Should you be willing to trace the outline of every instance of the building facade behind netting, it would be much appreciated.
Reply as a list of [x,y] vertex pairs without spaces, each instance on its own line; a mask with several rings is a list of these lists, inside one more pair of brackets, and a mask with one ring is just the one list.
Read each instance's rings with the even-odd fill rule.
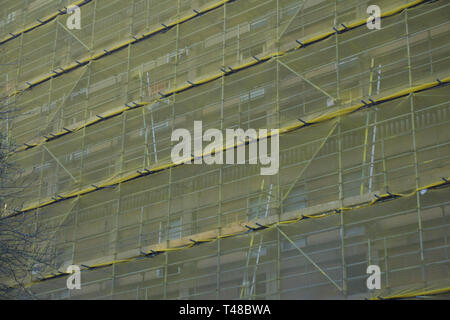
[[[30,273],[30,288],[40,299],[347,299],[405,297],[445,293],[450,286],[450,210],[448,180],[450,176],[450,98],[449,1],[357,0],[106,0],[78,1],[82,26],[79,30],[69,23],[78,11],[68,12],[69,0],[4,0],[0,9],[1,59],[0,87],[2,108],[12,110],[9,118],[2,122],[2,131],[19,147],[10,158],[21,170],[15,178],[17,185],[26,185],[20,197],[10,198],[2,213],[5,220],[36,212],[40,222],[53,227],[55,257],[53,267]],[[260,175],[261,165],[172,163],[172,131],[183,128],[193,131],[195,121],[203,121],[203,129],[279,129],[279,172],[274,175]],[[68,290],[66,269],[70,265],[80,265],[82,290]],[[368,265],[378,265],[381,271],[381,290],[369,290],[366,284]],[[367,27],[368,5],[379,5],[382,16],[380,30]]]

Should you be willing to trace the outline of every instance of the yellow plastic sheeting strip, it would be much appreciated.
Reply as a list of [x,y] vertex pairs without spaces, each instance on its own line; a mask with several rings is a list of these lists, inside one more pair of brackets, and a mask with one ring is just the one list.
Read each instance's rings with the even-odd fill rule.
[[[192,156],[176,163],[171,162],[147,169],[145,168],[141,171],[137,171],[119,178],[110,178],[98,184],[92,184],[91,187],[69,193],[68,194],[56,195],[59,199],[51,199],[41,203],[31,205],[21,210],[17,210],[13,213],[5,217],[5,218],[37,209],[59,202],[90,193],[108,187],[116,186],[116,185],[155,173],[159,172],[182,165],[188,161],[192,161],[196,158]],[[385,103],[405,96],[414,93],[428,89],[432,89],[450,83],[450,77],[447,77],[442,80],[402,90],[395,94],[390,95],[389,99],[385,98],[381,98],[377,100],[373,100],[368,104],[361,103],[355,106],[351,106],[338,111],[329,113],[310,120],[306,123],[300,121],[296,124],[285,127],[279,129],[279,135],[291,132],[314,124],[318,124],[324,122],[359,111],[367,109],[368,107],[379,106]],[[267,134],[258,136],[256,139],[251,140],[248,138],[232,145],[226,145],[218,150],[213,150],[208,153],[203,153],[197,156],[202,158],[213,155],[216,152],[224,152],[230,149],[234,149],[246,144],[264,139],[269,139],[274,134],[270,130]],[[382,198],[393,196],[403,196],[398,194],[388,194],[379,196]]]
[[130,39],[92,55],[81,59],[63,67],[59,67],[35,80],[25,81],[26,87],[23,89],[12,92],[7,96],[10,98],[30,89],[51,79],[79,68],[91,62],[102,58],[128,46],[149,38],[163,31],[184,23],[196,17],[198,17],[208,12],[218,8],[229,2],[237,1],[235,0],[222,0],[209,7],[200,10],[196,10],[195,14],[191,14],[175,21],[169,23],[141,35],[134,36]]
[[[85,123],[74,127],[73,128],[69,126],[69,130],[67,130],[51,134],[52,138],[43,137],[40,142],[30,142],[26,143],[14,152],[21,152],[39,146],[44,143],[48,142],[60,137],[79,130],[83,128],[99,122],[107,118],[111,118],[119,115],[126,111],[137,107],[141,107],[163,101],[166,98],[174,94],[183,92],[187,90],[219,79],[230,74],[244,70],[264,62],[270,61],[275,58],[281,57],[287,54],[300,49],[310,44],[319,42],[337,33],[333,31],[312,38],[304,41],[302,44],[285,51],[277,52],[256,59],[244,64],[233,67],[228,70],[223,69],[220,73],[180,86],[180,87],[163,92],[161,97],[151,102],[140,102],[138,103],[132,102],[128,104],[135,104],[136,106],[132,108],[125,104],[125,107],[118,110],[111,114],[99,114],[96,118]],[[422,0],[420,1],[416,1],[408,5],[404,5],[390,12],[390,15],[385,14],[384,16],[391,16],[400,12],[409,7],[417,6],[418,4],[428,1],[426,0]],[[355,28],[366,23],[366,19],[365,21],[360,21],[352,27]],[[399,93],[383,98],[386,100],[393,99],[396,95],[403,94]],[[348,28],[336,29],[340,32],[346,32],[352,29]],[[82,64],[90,62],[88,57],[84,60],[78,61]],[[353,106],[355,110],[361,107],[361,105]],[[331,114],[327,114],[326,117],[335,117]],[[80,64],[75,64],[74,68],[80,66]],[[338,116],[342,111],[336,111]],[[101,55],[105,55],[104,53],[100,53],[98,57]],[[431,82],[428,86],[434,86]],[[411,89],[406,89],[405,92],[406,92]]]
[[[205,243],[210,243],[221,239],[225,239],[263,230],[270,229],[289,224],[294,224],[306,219],[321,219],[338,214],[342,214],[346,211],[353,211],[372,206],[381,201],[381,197],[366,204],[356,206],[349,208],[344,208],[336,209],[332,212],[329,211],[312,215],[301,215],[296,219],[275,222],[269,225],[256,224],[259,228],[222,235],[217,236],[213,238],[194,240],[191,239],[192,242],[183,246],[161,249],[157,251],[150,250],[147,253],[126,259],[112,261],[88,266],[81,271],[85,271],[110,266],[116,264],[130,262],[149,256],[162,254],[163,253],[189,249],[198,244]],[[424,189],[429,189],[432,191],[437,187],[447,185],[449,185],[448,178],[443,181],[436,182],[419,188],[404,196],[393,197],[391,201],[398,199],[412,196]],[[382,298],[385,299],[395,299],[412,297],[420,295],[429,295],[442,293],[448,291],[449,288],[429,291],[419,293],[399,295]],[[59,272],[58,274],[45,276],[42,279],[31,282],[26,287],[34,285],[47,280],[56,278],[67,275],[69,274],[65,272]]]
[[0,41],[0,45],[4,44],[18,37],[23,34],[27,33],[53,20],[58,16],[67,14],[68,7],[76,6],[81,7],[93,1],[94,0],[82,0],[74,2],[67,7],[65,7],[50,15],[42,19],[38,19],[37,22],[22,29],[15,32],[12,32],[1,40]]
[[450,287],[445,287],[447,288],[444,288],[428,290],[419,291],[407,293],[388,296],[382,297],[384,296],[378,296],[374,298],[371,299],[373,300],[379,300],[400,299],[407,299],[416,298],[422,296],[430,296],[443,294],[450,293]]
[[[74,133],[84,128],[105,120],[111,118],[115,117],[121,114],[126,111],[145,106],[151,104],[151,102],[143,102],[132,102],[124,105],[126,107],[118,108],[112,111],[107,111],[96,116],[84,123],[80,125],[80,124],[71,125],[64,127],[64,131],[60,131],[55,133],[51,133],[43,137],[40,141],[36,142],[29,142],[18,148],[11,154],[17,153],[38,147],[46,143],[54,140],[61,137],[69,134]],[[131,108],[130,104],[134,104]]]

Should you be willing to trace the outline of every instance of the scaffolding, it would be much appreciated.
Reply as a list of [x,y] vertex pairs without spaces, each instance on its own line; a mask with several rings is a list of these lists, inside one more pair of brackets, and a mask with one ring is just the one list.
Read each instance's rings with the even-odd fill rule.
[[[3,219],[14,219],[16,215],[37,212],[41,222],[57,227],[54,267],[43,278],[30,276],[30,288],[38,297],[57,299],[320,299],[403,298],[446,293],[450,290],[450,222],[449,211],[450,147],[449,60],[450,6],[449,1],[367,0],[166,0],[96,0],[75,2],[81,9],[81,30],[69,30],[66,26],[70,1],[38,1],[5,1],[4,11],[0,11],[0,54],[1,60],[0,103],[15,115],[2,123],[2,129],[19,146],[9,158],[23,170],[16,178],[18,185],[29,185],[19,199],[9,199]],[[259,165],[190,165],[171,162],[172,132],[180,127],[192,130],[196,120],[202,120],[205,128],[279,129],[280,163],[279,174],[261,177]],[[67,290],[67,265],[82,265],[82,290]],[[367,29],[367,7],[373,3],[382,7],[382,30]],[[366,267],[376,264],[382,271],[382,290],[368,290]],[[248,140],[223,147],[223,151],[243,145],[248,149]],[[256,139],[271,139],[271,134]]]

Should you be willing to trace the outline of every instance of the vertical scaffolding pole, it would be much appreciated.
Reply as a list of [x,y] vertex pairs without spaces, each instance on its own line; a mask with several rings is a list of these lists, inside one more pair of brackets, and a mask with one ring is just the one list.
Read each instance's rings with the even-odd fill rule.
[[[409,94],[410,106],[410,119],[411,123],[412,139],[414,160],[415,180],[415,189],[418,190],[420,186],[419,169],[418,170],[417,148],[416,131],[415,122],[415,113],[414,98],[413,94]],[[423,242],[423,231],[422,222],[421,205],[420,192],[416,192],[416,204],[418,224],[419,242],[420,257],[422,273],[422,280],[425,282],[424,247]],[[405,10],[405,18],[407,53],[408,66],[409,86],[410,88],[413,87],[412,68],[411,54],[410,41],[409,26],[408,21],[408,10]]]
[[369,180],[368,189],[369,193],[372,192],[373,178],[374,173],[375,149],[376,137],[377,127],[376,122],[377,124],[377,114],[375,110],[374,117],[373,133],[372,140],[371,153],[371,157],[369,171]]
[[[84,110],[84,119],[87,119],[89,114],[90,99],[91,97],[90,92],[90,88],[92,76],[92,71],[93,65],[91,61],[87,65],[88,70],[87,75],[87,81],[86,96]],[[80,209],[80,196],[77,197],[78,205],[77,209],[75,213],[74,230],[73,248],[72,257],[72,262],[75,262],[76,253],[77,249],[78,231],[78,221]],[[92,23],[91,40],[90,48],[93,48],[94,44],[94,39],[96,18],[97,6],[97,0],[94,3]],[[84,162],[85,162],[85,155],[82,151],[80,162],[79,176],[79,180],[82,182]],[[86,132],[87,128],[83,126],[81,141],[82,141],[81,146],[82,150],[84,150],[86,141]]]
[[[252,297],[255,290],[256,283],[256,275],[260,257],[262,246],[263,239],[263,235],[261,233],[257,256],[256,259],[255,266],[253,274],[252,282],[252,286],[250,289],[250,294],[248,294]],[[267,200],[265,213],[264,217],[267,218],[271,199],[272,191],[272,187],[273,186],[271,183]]]
[[383,175],[383,188],[386,192],[387,190],[387,168],[386,163],[385,148],[384,139],[385,138],[381,139],[381,147],[382,157]]
[[[218,216],[217,220],[218,224],[218,232],[219,238],[222,234],[222,203],[223,181],[223,166],[220,166],[219,170],[218,193]],[[222,240],[218,238],[217,245],[217,255],[216,278],[216,299],[220,299],[220,294],[221,254],[221,246]],[[222,56],[222,67],[225,67],[226,46],[227,22],[227,10],[228,6],[226,2],[223,7],[223,17],[224,21],[223,23]],[[224,115],[225,93],[225,79],[223,76],[221,79],[221,92],[220,115],[220,129],[222,133],[224,130]]]
[[[171,206],[172,188],[172,176],[174,168],[169,168],[168,187],[168,201],[167,206],[166,233],[166,244],[169,248],[170,236],[169,238],[170,232]],[[181,25],[177,24],[176,29],[175,57],[174,70],[174,87],[177,88],[177,69],[179,57],[179,38],[180,26]],[[164,299],[167,299],[168,293],[168,285],[167,281],[168,277],[168,269],[169,257],[168,252],[164,253],[165,257],[164,272],[164,280],[163,295]],[[176,123],[175,122],[175,105],[177,97],[176,92],[173,96],[172,113],[172,124]],[[177,19],[180,19],[181,0],[178,0],[177,5]],[[173,146],[173,143],[171,140],[170,144],[171,150]],[[181,221],[181,231],[183,227],[183,225]]]
[[[121,204],[122,192],[122,184],[119,184],[117,192],[118,196],[115,220],[114,252],[113,253],[115,260],[118,260],[118,254],[120,250],[120,242],[119,240]],[[127,116],[128,114],[126,112],[121,115],[122,119],[121,149],[119,161],[120,161],[119,167],[120,169],[119,174],[121,175],[123,171],[124,167],[124,161],[126,145],[126,138]],[[130,79],[131,51],[131,47],[130,43],[127,47],[127,83],[124,96],[128,98]],[[112,278],[111,295],[114,296],[116,287],[116,279],[117,265],[113,263],[112,268]],[[132,9],[132,13],[129,22],[130,34],[133,27],[134,16],[135,0],[131,3]],[[140,238],[140,235],[137,236]]]
[[[155,127],[153,117],[153,109],[151,105],[150,108],[150,114],[152,133],[153,147],[155,159],[155,163],[159,162],[158,161],[157,152],[156,140],[155,131]],[[149,98],[151,97],[150,80],[149,76],[149,72],[146,72],[147,87],[148,87],[149,94]],[[147,138],[147,127],[145,127],[145,134]],[[177,50],[177,60],[178,58],[178,48]]]
[[[338,117],[337,132],[338,154],[338,175],[339,197],[339,203],[340,207],[343,207],[344,192],[343,187],[343,178],[342,155],[342,140],[341,129],[342,131],[341,116]],[[342,274],[342,290],[345,297],[347,297],[347,268],[345,254],[345,224],[343,211],[341,211],[339,215],[340,215],[340,224],[341,252]],[[337,32],[335,36],[336,42],[335,41],[336,51],[336,80],[337,92],[336,96],[337,102],[340,102],[340,76],[339,67],[340,63],[339,42],[339,35]],[[335,26],[338,22],[337,7],[337,0],[335,0]]]
[[[360,191],[360,195],[363,195],[364,191],[364,184],[366,165],[367,154],[368,138],[369,129],[370,115],[370,111],[368,111],[366,116],[366,120],[364,140],[363,155],[361,181]],[[372,96],[373,78],[374,58],[372,58],[371,61],[370,70],[369,85],[369,89],[368,96],[370,97]]]
[[388,261],[388,257],[387,246],[386,237],[384,237],[383,240],[384,255],[385,273],[385,285],[386,289],[390,290],[389,268]]
[[[249,295],[249,284],[250,286],[249,277],[249,265],[254,241],[254,237],[255,233],[253,232],[252,231],[249,247],[247,253],[247,257],[245,266],[243,279],[241,289],[240,298],[248,297]],[[264,186],[264,179],[261,184],[260,193],[259,198],[258,196],[257,211],[257,219],[259,216],[259,212]],[[247,205],[249,208],[249,201],[247,201]]]
[[[39,190],[38,203],[40,203],[43,196],[43,192],[42,188],[44,180],[44,175],[43,177],[44,171],[45,155],[45,151],[44,147],[41,151],[41,160],[39,180]],[[53,46],[52,65],[52,71],[55,66],[58,35],[58,29],[59,28],[55,27],[54,42]],[[51,95],[53,88],[53,77],[50,81],[49,87],[47,93],[48,96],[47,105],[50,105],[51,101]],[[37,230],[38,226],[39,213],[42,212],[40,208],[36,210],[38,214],[35,215],[35,230]],[[21,51],[23,44],[22,42],[24,35],[22,32],[21,39]],[[47,183],[51,184],[51,181],[47,181]],[[42,135],[41,128],[39,133]]]
[[247,252],[246,265],[245,263],[244,274],[241,289],[240,295],[240,299],[242,299],[248,296],[249,282],[249,265],[251,257],[252,248],[253,246],[255,233],[253,232],[252,232],[250,237],[250,241],[249,248]]
[[[444,249],[445,255],[445,259],[448,260],[449,258],[449,253],[448,246],[449,248],[448,236],[446,235],[444,235],[444,245],[445,251]],[[446,221],[447,216],[446,213],[445,206],[441,206],[443,221]],[[447,267],[447,274],[450,279],[450,264],[448,264]],[[448,225],[447,228],[449,228]]]
[[[277,78],[276,81],[276,101],[277,119],[278,127],[280,127],[281,120],[280,105],[280,68],[279,63],[276,63]],[[278,299],[280,298],[281,284],[280,277],[281,267],[280,254],[279,256],[280,242],[279,233],[277,233],[277,250],[278,254],[277,258],[276,275],[277,273],[276,282],[276,289],[278,293]],[[280,51],[280,40],[281,36],[280,34],[281,16],[280,0],[277,0],[277,20],[276,29],[277,41],[276,45],[277,51]],[[276,196],[277,202],[276,207],[279,208],[278,213],[279,218],[283,212],[283,203],[281,200],[281,180],[279,172],[277,175],[277,192]]]

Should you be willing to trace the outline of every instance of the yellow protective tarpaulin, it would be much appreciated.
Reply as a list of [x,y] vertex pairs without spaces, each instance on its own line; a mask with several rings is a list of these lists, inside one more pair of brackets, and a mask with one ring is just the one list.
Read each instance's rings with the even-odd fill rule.
[[[4,56],[11,61],[19,55],[21,63],[6,66],[0,82],[3,96],[16,114],[8,120],[8,134],[19,146],[9,157],[21,170],[16,182],[27,185],[20,198],[8,199],[8,215],[38,213],[40,221],[56,227],[58,262],[43,274],[30,276],[30,289],[42,298],[77,298],[196,299],[216,297],[225,299],[396,298],[442,293],[448,286],[448,238],[449,120],[449,4],[444,1],[331,1],[301,2],[292,0],[234,1],[169,1],[144,0],[132,2],[98,0],[82,7],[82,30],[65,30],[63,15],[2,45]],[[194,121],[202,120],[204,128],[280,129],[280,166],[276,176],[260,176],[260,165],[185,165],[171,161],[171,133],[180,127],[193,131]],[[74,293],[66,289],[66,268],[73,263],[82,266],[83,289]],[[381,266],[383,290],[371,291],[366,288],[366,267],[372,263]],[[367,30],[367,5],[376,4],[382,8],[382,30]],[[247,140],[223,148],[236,148]],[[259,140],[272,137],[270,131]]]

